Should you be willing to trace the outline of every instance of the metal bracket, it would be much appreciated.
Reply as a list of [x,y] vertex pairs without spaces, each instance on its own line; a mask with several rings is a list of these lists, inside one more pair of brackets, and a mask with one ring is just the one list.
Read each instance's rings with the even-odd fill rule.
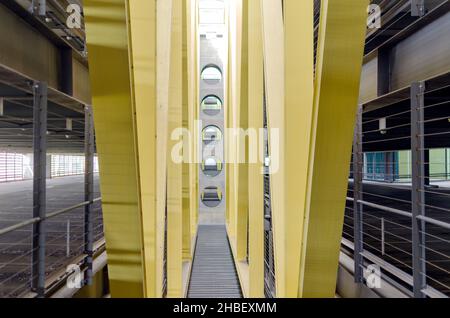
[[421,17],[425,15],[425,0],[411,0],[411,16],[416,17]]
[[47,6],[46,0],[33,0],[31,6],[30,10],[33,15],[42,16],[46,16]]

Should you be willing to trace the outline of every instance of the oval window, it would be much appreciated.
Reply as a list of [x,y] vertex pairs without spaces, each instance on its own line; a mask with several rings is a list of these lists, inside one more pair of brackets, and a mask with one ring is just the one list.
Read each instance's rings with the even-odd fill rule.
[[202,170],[205,175],[211,177],[215,177],[221,173],[222,169],[222,162],[213,157],[209,157],[202,162]]
[[206,66],[208,67],[204,68],[201,74],[201,79],[207,83],[210,84],[215,84],[219,83],[222,79],[222,73],[218,67],[216,66]]
[[214,126],[206,126],[208,127],[204,128],[202,135],[202,138],[203,142],[207,143],[211,142],[218,141],[222,140],[222,133],[220,129],[218,127]]
[[208,207],[216,207],[221,203],[222,199],[222,192],[218,187],[214,186],[209,186],[211,187],[207,187],[202,191],[201,196],[201,201]]
[[213,116],[219,114],[221,110],[223,105],[221,100],[216,96],[212,95],[209,95],[204,98],[201,104],[201,108],[204,113],[208,115]]

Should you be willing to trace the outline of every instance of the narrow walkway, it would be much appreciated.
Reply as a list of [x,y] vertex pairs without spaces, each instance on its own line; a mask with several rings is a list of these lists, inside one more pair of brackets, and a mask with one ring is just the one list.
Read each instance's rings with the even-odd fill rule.
[[228,240],[225,226],[221,225],[200,225],[198,231],[198,235],[192,270],[188,293],[188,298],[238,298],[242,297],[239,281]]

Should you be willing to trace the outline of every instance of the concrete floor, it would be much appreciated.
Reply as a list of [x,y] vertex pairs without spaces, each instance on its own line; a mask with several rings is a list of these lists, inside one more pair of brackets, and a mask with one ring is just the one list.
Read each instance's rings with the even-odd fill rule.
[[[0,297],[15,297],[30,290],[30,279],[32,244],[32,226],[28,226],[0,237]],[[83,253],[84,249],[83,233],[84,229],[84,208],[78,208],[74,210],[46,221],[46,268],[49,275],[69,264],[71,260]],[[32,180],[4,183],[0,184],[0,229],[19,223],[32,217]],[[47,213],[70,207],[84,201],[84,176],[70,176],[47,180]],[[94,203],[94,236],[96,240],[103,238],[103,230],[101,208],[101,203]],[[94,197],[100,197],[98,176],[95,177]]]

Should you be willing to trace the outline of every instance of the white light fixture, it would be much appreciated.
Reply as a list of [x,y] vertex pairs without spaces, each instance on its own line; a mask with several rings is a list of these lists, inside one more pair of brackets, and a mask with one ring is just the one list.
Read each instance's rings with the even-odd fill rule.
[[3,116],[4,114],[4,98],[0,98],[0,116]]
[[73,130],[73,120],[70,118],[66,118],[66,130],[71,131]]
[[380,133],[384,135],[387,134],[387,129],[386,131],[387,125],[387,119],[385,118],[380,118],[379,121],[379,127]]

